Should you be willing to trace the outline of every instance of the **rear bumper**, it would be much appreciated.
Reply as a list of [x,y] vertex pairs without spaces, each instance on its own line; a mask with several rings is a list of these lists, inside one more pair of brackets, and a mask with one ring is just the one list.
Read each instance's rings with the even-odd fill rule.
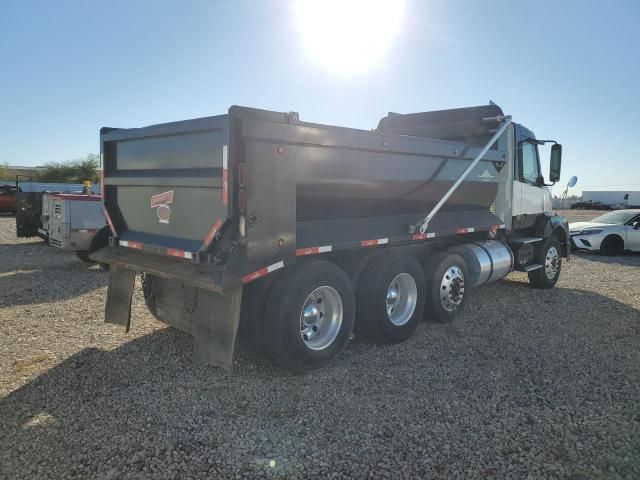
[[170,280],[179,280],[189,285],[220,294],[241,286],[241,280],[236,276],[228,273],[221,267],[192,263],[183,259],[162,256],[118,246],[116,247],[106,247],[90,254],[90,258],[97,262],[127,268],[131,270],[149,273]]

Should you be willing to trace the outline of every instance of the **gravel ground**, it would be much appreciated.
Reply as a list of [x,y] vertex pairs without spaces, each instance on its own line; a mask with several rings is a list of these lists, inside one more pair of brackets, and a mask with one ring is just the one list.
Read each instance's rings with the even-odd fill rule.
[[261,363],[240,347],[231,379],[220,370],[192,364],[190,337],[159,324],[148,314],[139,291],[134,295],[132,331],[127,335],[102,321],[107,275],[94,267],[88,268],[73,256],[34,240],[16,240],[12,218],[0,216],[0,478],[327,478],[477,478],[640,479],[640,255],[606,258],[581,253],[565,265],[558,288],[545,292],[528,288],[525,275],[516,272],[500,282],[471,291],[468,307],[452,325],[423,324],[408,342],[392,347],[355,341],[330,369],[299,377]]

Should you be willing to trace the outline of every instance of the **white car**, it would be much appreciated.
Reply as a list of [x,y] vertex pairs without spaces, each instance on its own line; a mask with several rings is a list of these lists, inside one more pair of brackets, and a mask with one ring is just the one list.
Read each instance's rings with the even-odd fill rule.
[[588,222],[577,222],[569,224],[572,249],[585,249],[600,252],[607,255],[621,254],[624,250],[635,251],[640,251],[640,209],[626,209],[607,213]]

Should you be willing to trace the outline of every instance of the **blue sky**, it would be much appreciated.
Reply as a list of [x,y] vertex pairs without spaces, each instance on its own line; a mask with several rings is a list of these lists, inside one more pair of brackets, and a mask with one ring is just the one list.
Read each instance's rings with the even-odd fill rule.
[[410,112],[484,104],[491,98],[516,120],[532,129],[540,137],[558,139],[564,145],[563,182],[575,173],[580,179],[577,190],[610,185],[640,190],[640,87],[640,1],[603,1],[407,0],[400,31],[389,49],[373,68],[351,75],[339,75],[314,62],[302,44],[289,1],[168,1],[62,1],[3,0],[0,5],[0,164],[33,165],[76,158],[99,150],[98,131],[101,126],[130,127],[224,113],[232,103],[282,111],[299,111],[303,120],[371,129],[387,111]]

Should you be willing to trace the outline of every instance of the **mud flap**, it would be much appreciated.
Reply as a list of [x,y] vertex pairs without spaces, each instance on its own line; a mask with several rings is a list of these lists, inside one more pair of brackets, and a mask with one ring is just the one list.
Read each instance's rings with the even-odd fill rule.
[[105,322],[113,324],[120,325],[125,327],[125,332],[129,332],[131,313],[131,304],[135,279],[135,270],[115,265],[111,265],[109,276],[106,305],[105,308]]
[[222,367],[230,374],[232,369],[234,349],[240,318],[240,310],[243,287],[239,286],[228,291],[223,294],[204,292],[200,296],[198,308],[191,314],[193,337],[194,358],[197,362]]

